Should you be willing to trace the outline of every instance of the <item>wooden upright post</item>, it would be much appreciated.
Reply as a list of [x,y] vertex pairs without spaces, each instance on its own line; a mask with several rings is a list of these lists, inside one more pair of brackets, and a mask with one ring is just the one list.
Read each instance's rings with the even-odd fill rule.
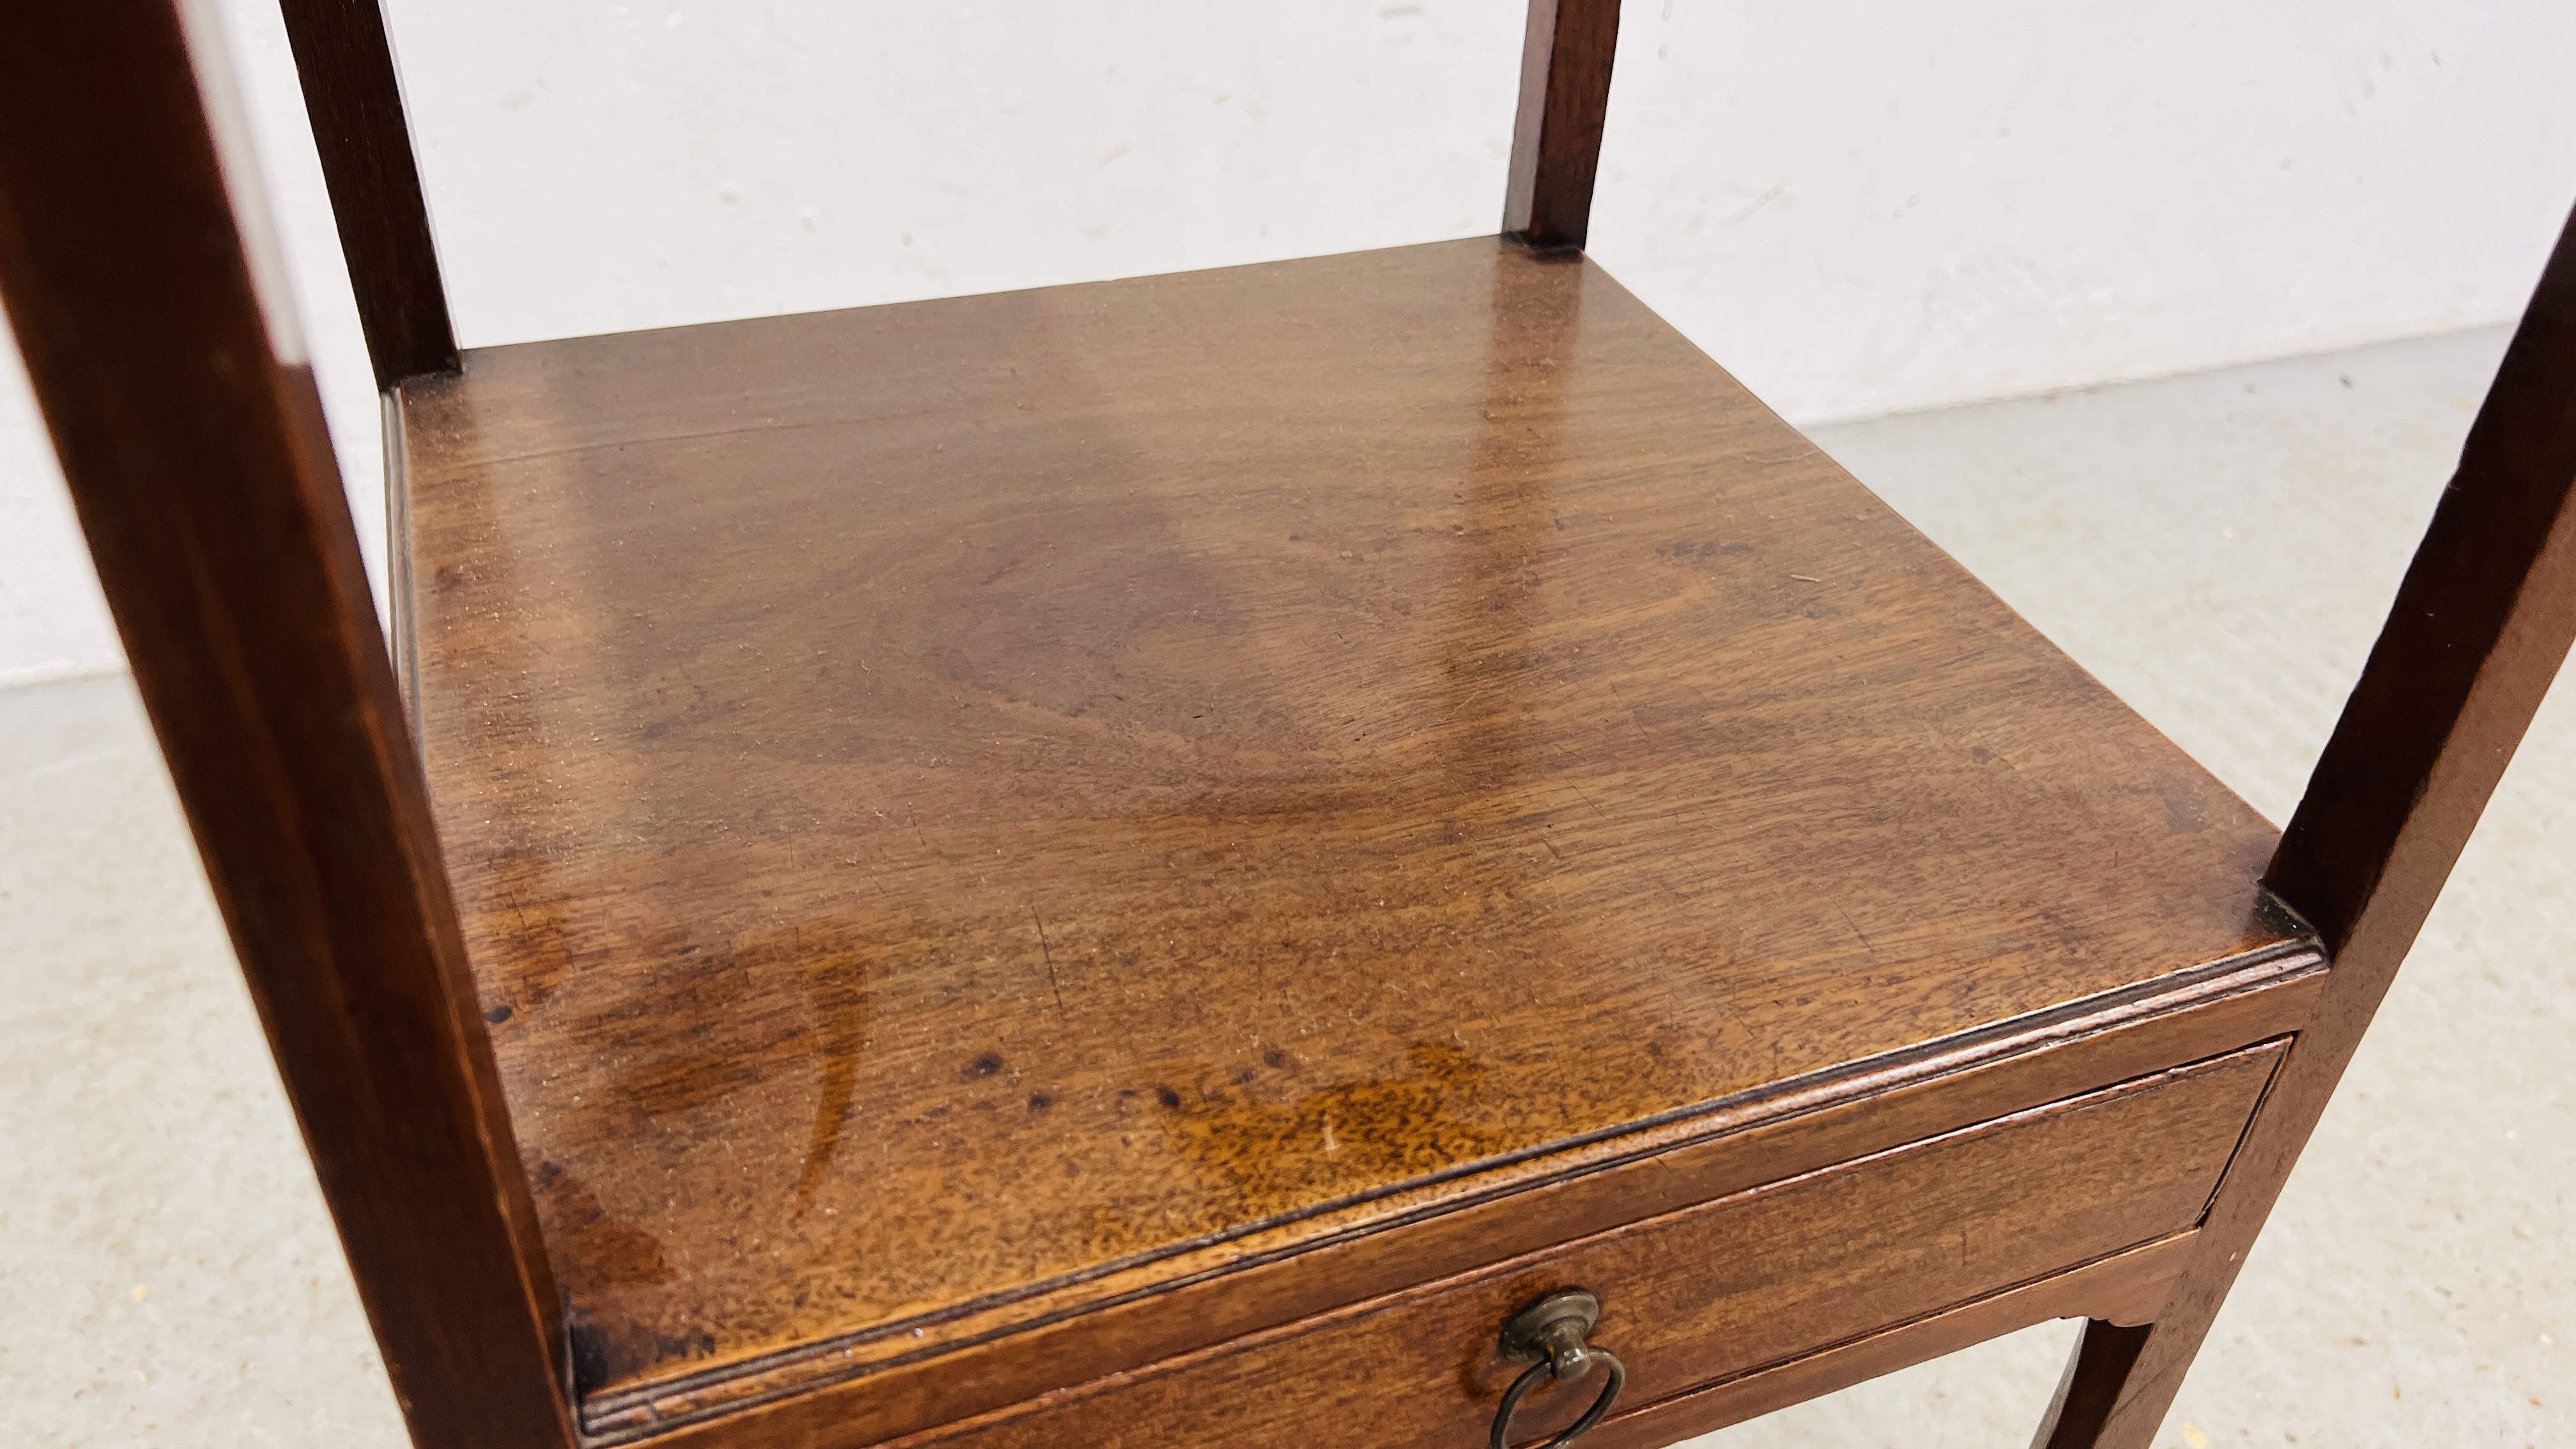
[[84,0],[20,9],[0,50],[0,289],[99,574],[410,1427],[421,1449],[567,1449],[571,1442],[559,1312],[468,972],[427,803],[316,395],[273,262],[256,264],[235,211],[252,188],[246,149],[220,151],[207,106],[229,97],[209,35],[192,34],[173,0]]
[[2576,218],[2558,242],[2380,636],[2266,874],[2266,884],[2319,929],[2334,963],[2316,1018],[2301,1033],[2234,1160],[2198,1239],[2202,1246],[2143,1343],[2131,1331],[2092,1323],[2038,1444],[2044,1449],[2148,1449],[2208,1328],[2309,1136],[2576,636],[2576,258]]
[[385,18],[378,0],[281,0],[284,18],[375,377],[380,390],[415,374],[454,371],[458,355]]
[[1531,0],[1503,230],[1540,248],[1581,248],[1586,242],[1618,30],[1619,0]]

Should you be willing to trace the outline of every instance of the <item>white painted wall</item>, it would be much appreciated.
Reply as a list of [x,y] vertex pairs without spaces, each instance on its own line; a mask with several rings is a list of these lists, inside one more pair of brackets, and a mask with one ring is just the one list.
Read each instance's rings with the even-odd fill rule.
[[[1812,422],[2183,371],[2506,320],[2520,305],[2576,184],[2576,9],[2503,0],[1964,0],[1957,4],[1628,0],[1593,253],[1788,416]],[[1498,212],[1520,34],[1519,0],[997,0],[936,6],[820,0],[607,3],[393,0],[392,9],[459,327],[469,345],[1154,272],[1480,233]],[[227,0],[335,433],[369,532],[378,516],[374,403],[278,24],[266,0]],[[14,361],[0,380],[0,681],[112,667],[117,657]]]

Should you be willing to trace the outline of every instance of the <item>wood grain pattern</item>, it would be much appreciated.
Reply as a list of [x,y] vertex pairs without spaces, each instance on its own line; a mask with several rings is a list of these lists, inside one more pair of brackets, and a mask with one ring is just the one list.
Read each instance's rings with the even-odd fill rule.
[[899,1334],[788,1359],[756,1373],[719,1374],[589,1400],[584,1427],[603,1440],[689,1427],[664,1443],[738,1446],[870,1442],[992,1411],[1063,1387],[1360,1302],[1397,1285],[1428,1281],[2075,1096],[2101,1082],[2127,1080],[2293,1030],[2307,1020],[2325,976],[2312,953],[2252,963],[2175,988],[1924,1055],[1902,1065],[1737,1104],[1584,1151],[1551,1155],[1560,1177],[1537,1184],[1508,1177],[1482,1191],[1428,1188],[1091,1281],[1076,1290],[1049,1294],[928,1325],[920,1339]]
[[1425,1189],[1465,1192],[1548,1171],[1547,1155],[2298,937],[2251,883],[2272,839],[2263,823],[1589,263],[1484,240],[1171,277],[468,353],[463,375],[404,386],[420,732],[472,949],[592,1397],[879,1340]]
[[[1547,1290],[1579,1285],[1600,1295],[1604,1315],[1591,1337],[1627,1362],[1630,1400],[1640,1407],[1869,1335],[2185,1229],[2198,1217],[2282,1048],[2277,1043],[1662,1217],[1133,1374],[1118,1375],[952,1431],[898,1442],[955,1449],[1000,1449],[1075,1444],[1101,1449],[1375,1449],[1388,1444],[1478,1444],[1517,1365],[1502,1358],[1495,1337],[1512,1313]],[[1530,1400],[1515,1426],[1533,1439],[1564,1426],[1589,1402],[1580,1385]]]
[[281,0],[281,9],[376,381],[381,389],[410,376],[454,370],[458,359],[426,202],[406,119],[390,38],[379,0]]
[[475,1001],[422,790],[310,373],[282,365],[264,325],[174,7],[151,0],[101,0],[16,12],[0,54],[0,287],[102,583],[415,1441],[423,1449],[535,1449],[572,1443],[553,1316],[557,1309]]
[[1536,246],[1581,248],[1587,240],[1589,213],[1597,174],[1618,32],[1619,0],[1530,0],[1503,231]]
[[2336,953],[2333,983],[2259,1118],[2170,1311],[2126,1365],[2100,1354],[2086,1392],[2110,1385],[2117,1399],[2097,1433],[2046,1425],[2040,1441],[2060,1449],[2147,1449],[2230,1285],[2576,635],[2576,406],[2576,217],[2555,248],[2369,660],[2267,874],[2280,893],[2314,920]]
[[2179,1234],[1842,1344],[1617,1414],[1583,1442],[1585,1449],[1655,1449],[1742,1422],[1924,1362],[2049,1319],[2072,1317],[2117,1318],[2145,1322],[2158,1312],[2192,1254],[2197,1231]]

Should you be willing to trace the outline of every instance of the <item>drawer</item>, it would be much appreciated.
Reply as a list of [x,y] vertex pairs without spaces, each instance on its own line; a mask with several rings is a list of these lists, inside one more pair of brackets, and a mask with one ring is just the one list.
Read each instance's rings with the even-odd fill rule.
[[[1498,1352],[1497,1333],[1518,1308],[1550,1290],[1580,1286],[1600,1296],[1603,1313],[1591,1341],[1620,1355],[1629,1371],[1622,1416],[1704,1385],[1813,1353],[2184,1230],[2198,1221],[2283,1050],[2286,1038],[1808,1173],[1069,1390],[906,1441],[957,1449],[1204,1445],[1238,1449],[1341,1449],[1484,1444],[1495,1405],[1521,1365]],[[1569,1423],[1601,1379],[1533,1393],[1512,1434],[1517,1444]]]

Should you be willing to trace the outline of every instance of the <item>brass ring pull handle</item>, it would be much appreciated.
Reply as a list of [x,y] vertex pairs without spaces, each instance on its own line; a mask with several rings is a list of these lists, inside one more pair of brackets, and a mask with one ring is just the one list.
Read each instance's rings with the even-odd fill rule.
[[1587,1290],[1569,1289],[1550,1293],[1524,1308],[1503,1331],[1501,1343],[1506,1356],[1538,1360],[1511,1384],[1499,1405],[1489,1440],[1490,1449],[1510,1449],[1508,1434],[1511,1418],[1521,1399],[1544,1377],[1571,1384],[1587,1376],[1596,1365],[1607,1368],[1607,1382],[1591,1407],[1574,1424],[1541,1445],[1522,1446],[1526,1449],[1563,1449],[1590,1431],[1605,1417],[1625,1382],[1625,1367],[1614,1354],[1584,1342],[1600,1315],[1599,1299]]

